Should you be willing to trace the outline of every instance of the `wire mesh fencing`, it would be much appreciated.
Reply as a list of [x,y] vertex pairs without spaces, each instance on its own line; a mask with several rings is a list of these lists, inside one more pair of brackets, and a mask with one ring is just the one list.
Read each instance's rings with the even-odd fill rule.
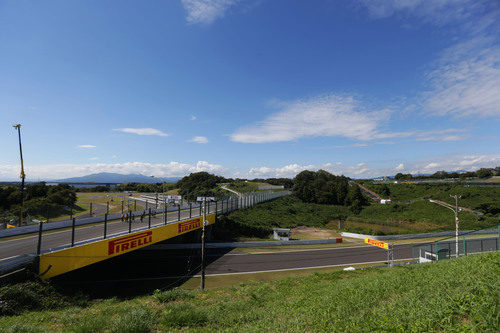
[[486,252],[498,251],[500,248],[500,223],[499,225],[470,232],[462,232],[457,236],[450,237],[423,244],[419,244],[412,247],[412,256],[413,262],[423,263],[430,262],[467,255]]

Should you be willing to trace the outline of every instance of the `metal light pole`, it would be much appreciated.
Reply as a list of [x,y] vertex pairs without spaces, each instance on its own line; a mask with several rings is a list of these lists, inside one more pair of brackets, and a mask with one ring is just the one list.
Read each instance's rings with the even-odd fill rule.
[[21,139],[21,131],[20,133],[21,124],[17,124],[12,126],[17,129],[18,133],[19,146],[20,152],[21,171],[20,175],[21,181],[21,205],[20,214],[19,225],[17,226],[21,227],[23,223],[23,217],[24,197],[24,192],[25,176],[23,162],[22,150]]
[[455,196],[450,195],[450,197],[455,198],[455,203],[456,203],[454,212],[455,214],[456,233],[456,257],[460,256],[459,255],[458,248],[458,239],[459,227],[458,208],[458,198],[462,197],[461,196],[453,195]]
[[201,239],[201,268],[201,289],[203,290],[205,287],[205,229],[206,213],[205,206],[206,198],[204,197],[202,202],[199,204],[202,204],[203,210],[202,232]]
[[456,247],[455,246],[456,253],[456,257],[460,256],[459,255],[458,245],[459,241],[458,242],[459,228],[459,221],[458,214],[459,210],[458,205],[458,199],[462,197],[460,196],[454,195],[450,195],[450,197],[455,199],[455,208],[453,208],[447,204],[446,205],[434,200],[430,199],[429,200],[430,202],[438,204],[451,210],[454,212],[455,217],[456,231],[455,229]]

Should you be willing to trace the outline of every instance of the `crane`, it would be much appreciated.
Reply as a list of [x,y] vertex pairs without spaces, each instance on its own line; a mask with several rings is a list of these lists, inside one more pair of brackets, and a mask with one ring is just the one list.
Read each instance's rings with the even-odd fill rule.
[[22,152],[21,137],[21,124],[17,124],[12,126],[17,130],[18,134],[19,142],[20,155],[21,169],[20,177],[22,181],[21,182],[21,207],[20,212],[19,227],[22,226],[23,222],[23,216],[24,196],[24,192],[25,176],[24,169]]

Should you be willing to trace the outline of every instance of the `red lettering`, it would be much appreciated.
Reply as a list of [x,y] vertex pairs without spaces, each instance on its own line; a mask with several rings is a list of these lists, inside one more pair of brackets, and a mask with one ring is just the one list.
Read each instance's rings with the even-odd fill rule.
[[133,248],[137,247],[137,241],[133,240],[135,241],[133,241],[130,243],[130,247]]
[[121,244],[121,251],[124,251],[129,249],[129,244],[127,243],[123,243],[125,244]]

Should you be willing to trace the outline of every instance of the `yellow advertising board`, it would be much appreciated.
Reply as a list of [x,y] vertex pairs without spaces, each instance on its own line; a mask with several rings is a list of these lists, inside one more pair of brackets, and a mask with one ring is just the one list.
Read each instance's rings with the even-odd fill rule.
[[[47,279],[79,268],[123,254],[127,253],[146,246],[169,239],[202,227],[202,217],[198,217],[164,225],[116,237],[106,239],[65,249],[43,254],[40,257],[40,265],[39,269],[43,279]],[[211,214],[206,216],[209,225],[215,223],[215,214]]]
[[389,248],[389,244],[384,242],[373,239],[368,238],[364,238],[365,243],[379,247],[383,248],[388,250]]

